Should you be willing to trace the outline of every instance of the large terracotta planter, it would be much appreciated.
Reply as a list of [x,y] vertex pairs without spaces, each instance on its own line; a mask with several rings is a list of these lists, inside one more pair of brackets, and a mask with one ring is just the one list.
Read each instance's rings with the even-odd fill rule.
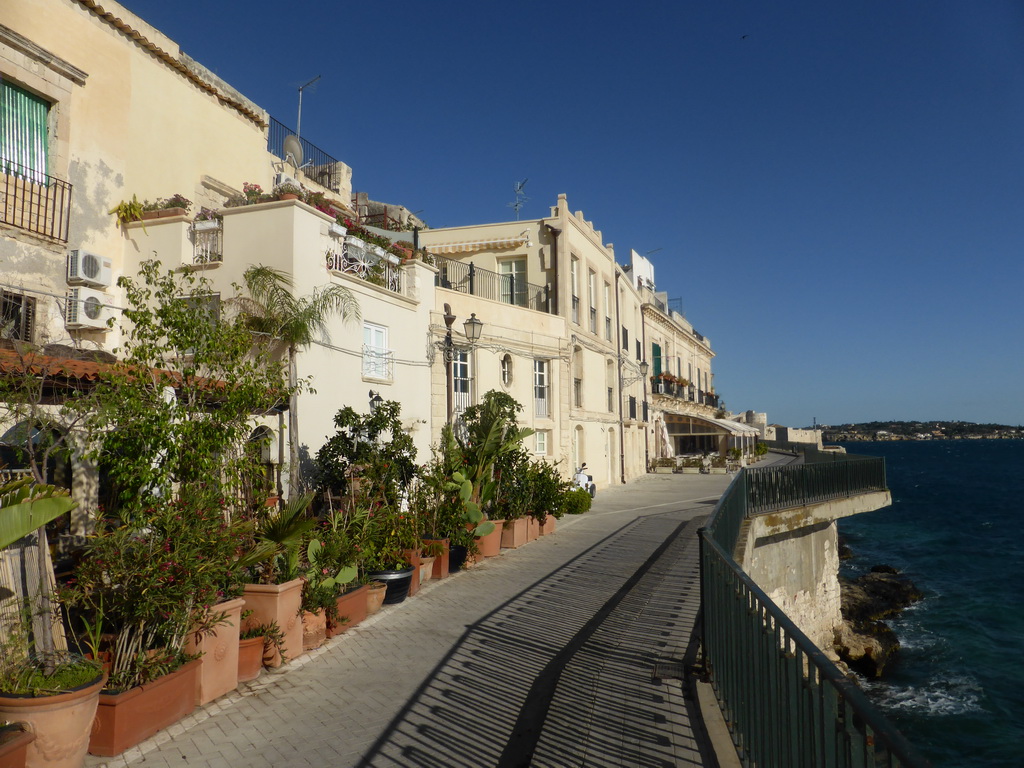
[[26,766],[54,768],[78,768],[83,765],[90,740],[90,732],[97,706],[100,691],[107,680],[104,674],[93,683],[82,688],[53,696],[17,696],[0,694],[0,720],[24,723],[34,739],[26,748]]
[[420,562],[420,580],[421,584],[431,579],[433,570],[433,566],[435,558],[432,556],[427,557],[421,557]]
[[527,517],[523,517],[512,520],[507,520],[503,521],[500,544],[502,548],[517,548],[527,543],[528,527],[529,523]]
[[527,541],[530,542],[535,541],[540,535],[540,524],[537,518],[531,515],[527,518],[528,522],[528,526]]
[[446,577],[449,572],[449,564],[450,548],[448,539],[426,539],[423,544],[441,544],[443,548],[443,552],[435,556],[432,574],[432,579],[441,579]]
[[197,679],[196,704],[201,706],[237,688],[238,682],[238,661],[240,613],[245,602],[241,597],[215,605],[212,611],[225,614],[225,621],[215,627],[212,634],[204,635],[197,641],[194,633],[188,636],[185,648],[186,653],[202,653],[200,669]]
[[369,591],[369,585],[362,585],[340,595],[336,600],[338,623],[328,622],[328,638],[342,633],[355,626],[365,619],[367,615],[367,595]]
[[[278,585],[249,584],[245,586],[244,596],[246,608],[254,612],[248,619],[248,626],[276,622],[284,637],[282,652],[287,659],[293,659],[302,652],[302,625],[300,615],[302,579],[300,578]],[[281,655],[275,650],[267,665],[273,667],[281,666]]]
[[325,611],[321,609],[315,612],[303,611],[301,616],[303,637],[302,643],[303,651],[310,651],[320,647],[326,641],[327,633],[327,621]]
[[27,752],[30,744],[35,740],[35,736],[27,730],[27,726],[19,724],[7,729],[0,729],[0,768],[24,768],[27,764]]
[[555,532],[556,524],[556,518],[552,515],[548,514],[544,521],[540,526],[540,535],[543,536],[551,534]]
[[195,709],[195,691],[200,668],[200,660],[193,660],[175,671],[144,685],[116,694],[101,693],[89,745],[89,753],[101,756],[115,756],[136,745],[163,729],[187,716]]
[[491,521],[494,525],[494,530],[490,533],[483,536],[476,537],[479,557],[492,557],[500,555],[502,530],[504,521],[498,520]]
[[237,672],[238,682],[247,682],[257,678],[262,670],[265,641],[263,636],[239,640]]
[[368,584],[368,590],[366,594],[367,608],[366,606],[367,615],[372,615],[378,612],[382,608],[387,590],[387,585],[382,582],[374,582]]

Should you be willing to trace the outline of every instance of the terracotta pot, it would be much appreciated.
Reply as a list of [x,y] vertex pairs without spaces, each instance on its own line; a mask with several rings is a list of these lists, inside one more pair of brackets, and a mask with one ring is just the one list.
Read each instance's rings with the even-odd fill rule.
[[528,529],[528,517],[522,517],[512,520],[507,520],[503,521],[500,544],[502,548],[517,548],[527,543]]
[[36,738],[28,729],[26,725],[16,724],[8,729],[0,729],[0,768],[25,768],[27,761],[27,754],[29,746]]
[[420,584],[420,577],[419,570],[421,554],[421,549],[408,549],[403,551],[403,555],[413,569],[412,577],[408,591],[408,596],[413,596],[418,592]]
[[218,604],[212,608],[213,612],[225,614],[225,620],[214,628],[213,633],[201,636],[197,643],[195,633],[188,636],[185,646],[186,653],[202,653],[200,671],[197,679],[196,704],[201,706],[237,688],[238,683],[240,614],[245,601],[241,597]]
[[552,515],[548,514],[544,521],[540,526],[540,535],[543,536],[551,534],[555,532],[556,524],[556,518]]
[[291,193],[284,193],[279,195],[279,200],[295,200],[300,199],[298,195]]
[[323,609],[319,609],[315,612],[303,611],[301,616],[302,620],[303,641],[302,642],[303,651],[310,651],[320,647],[326,641],[327,631],[327,622],[326,615]]
[[246,638],[239,641],[237,671],[238,683],[247,682],[258,677],[263,667],[263,661],[265,637]]
[[420,579],[421,583],[430,580],[433,571],[434,557],[430,556],[431,557],[421,557],[420,572]]
[[492,521],[495,527],[492,532],[483,536],[476,537],[479,557],[493,557],[500,554],[502,529],[504,521],[499,520]]
[[441,579],[447,576],[449,572],[449,564],[450,548],[448,539],[425,539],[423,544],[441,544],[443,548],[443,552],[439,555],[435,556],[433,569],[431,574],[433,579]]
[[367,594],[370,589],[368,585],[361,585],[340,595],[336,601],[338,623],[328,622],[328,636],[332,637],[342,633],[355,626],[365,619],[367,615]]
[[371,582],[368,584],[367,599],[367,615],[372,615],[378,612],[383,605],[387,590],[387,585],[381,582]]
[[77,768],[83,765],[90,738],[90,731],[96,711],[100,691],[106,681],[106,673],[94,682],[82,688],[53,696],[17,696],[0,694],[0,720],[23,723],[35,739],[27,745],[25,766],[46,766],[54,768]]
[[[278,585],[249,584],[245,586],[245,607],[254,612],[248,619],[248,626],[276,622],[284,635],[282,652],[288,660],[297,657],[302,651],[302,626],[300,615],[302,579],[300,578]],[[267,666],[278,667],[282,663],[280,653],[275,649]]]
[[89,745],[89,753],[101,756],[115,756],[136,745],[163,729],[189,715],[195,708],[195,693],[200,667],[200,660],[193,660],[175,671],[144,685],[116,694],[101,693]]
[[540,524],[536,517],[531,515],[527,518],[528,522],[527,541],[531,542],[540,537]]

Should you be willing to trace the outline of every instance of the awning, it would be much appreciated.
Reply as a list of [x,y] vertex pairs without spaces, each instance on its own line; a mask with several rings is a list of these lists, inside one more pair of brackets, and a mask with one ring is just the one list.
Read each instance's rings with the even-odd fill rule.
[[720,425],[728,431],[735,435],[748,436],[760,435],[760,430],[751,426],[737,422],[721,419],[705,419],[708,421]]
[[489,240],[467,241],[432,244],[424,243],[429,252],[437,254],[469,252],[485,250],[501,250],[515,248],[528,242],[529,238],[523,234],[515,237]]

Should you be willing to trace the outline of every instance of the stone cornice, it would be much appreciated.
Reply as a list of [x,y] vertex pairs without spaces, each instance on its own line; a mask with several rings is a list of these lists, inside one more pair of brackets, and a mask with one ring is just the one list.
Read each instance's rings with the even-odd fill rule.
[[88,77],[87,73],[41,47],[0,23],[0,43],[8,45],[42,64],[62,77],[72,81],[78,85],[84,85]]

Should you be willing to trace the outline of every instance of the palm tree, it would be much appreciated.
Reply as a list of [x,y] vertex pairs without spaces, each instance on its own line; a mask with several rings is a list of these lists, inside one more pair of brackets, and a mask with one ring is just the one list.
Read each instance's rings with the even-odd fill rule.
[[290,398],[288,429],[289,459],[289,497],[298,491],[299,477],[299,448],[297,436],[298,415],[297,408],[298,386],[296,356],[299,349],[308,346],[318,338],[329,338],[328,325],[332,315],[339,315],[346,321],[360,318],[359,304],[350,291],[341,285],[333,284],[317,289],[309,297],[296,297],[293,292],[293,283],[290,275],[276,269],[261,265],[253,265],[244,272],[244,280],[249,296],[240,303],[244,321],[253,332],[265,336],[272,342],[283,346],[287,353]]

